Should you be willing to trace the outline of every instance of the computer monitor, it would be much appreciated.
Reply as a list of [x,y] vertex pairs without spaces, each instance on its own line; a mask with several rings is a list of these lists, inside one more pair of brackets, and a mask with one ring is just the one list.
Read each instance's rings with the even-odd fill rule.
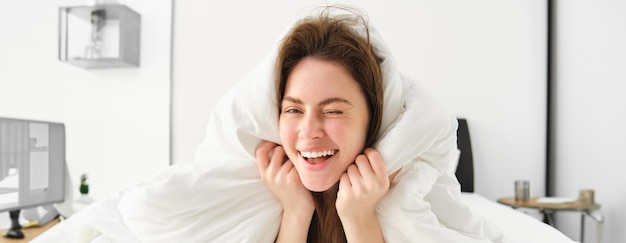
[[5,118],[0,117],[0,212],[30,208],[64,201],[65,195],[65,128],[64,124],[51,122]]

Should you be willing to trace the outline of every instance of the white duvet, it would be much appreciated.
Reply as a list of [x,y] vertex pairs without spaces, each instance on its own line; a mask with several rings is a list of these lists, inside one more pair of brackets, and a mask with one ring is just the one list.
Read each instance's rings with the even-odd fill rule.
[[[273,86],[273,67],[278,48],[278,43],[261,63],[223,98],[213,111],[207,127],[205,140],[198,146],[195,163],[175,165],[158,174],[88,207],[44,233],[32,242],[273,242],[278,232],[282,210],[281,205],[261,181],[254,155],[255,147],[264,139],[279,143],[278,117]],[[389,50],[377,32],[371,28],[371,41],[384,59],[382,66],[384,81],[385,101],[383,122],[376,148],[385,160],[388,173],[401,169],[401,173],[396,177],[388,194],[378,205],[377,212],[386,242],[504,242],[504,237],[480,216],[472,212],[461,200],[460,187],[454,175],[458,154],[456,147],[456,118],[426,92],[421,85],[401,75]]]

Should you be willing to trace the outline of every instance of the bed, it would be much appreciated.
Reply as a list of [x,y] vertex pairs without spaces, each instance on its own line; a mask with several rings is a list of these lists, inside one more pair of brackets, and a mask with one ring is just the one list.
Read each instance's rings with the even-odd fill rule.
[[494,223],[504,232],[508,239],[514,242],[551,243],[556,243],[575,242],[551,226],[540,221],[535,218],[520,211],[515,210],[509,207],[490,200],[479,194],[474,191],[474,169],[472,151],[467,120],[465,119],[458,119],[459,123],[459,127],[457,131],[457,137],[458,147],[461,152],[456,172],[456,175],[461,185],[463,201],[473,210],[483,216],[487,220]]

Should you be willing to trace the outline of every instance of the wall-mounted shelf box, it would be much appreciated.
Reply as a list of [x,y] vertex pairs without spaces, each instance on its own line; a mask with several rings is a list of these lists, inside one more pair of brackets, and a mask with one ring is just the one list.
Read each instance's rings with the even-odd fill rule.
[[59,60],[84,68],[138,67],[140,63],[140,33],[141,15],[124,5],[116,4],[81,6],[60,7],[59,12]]

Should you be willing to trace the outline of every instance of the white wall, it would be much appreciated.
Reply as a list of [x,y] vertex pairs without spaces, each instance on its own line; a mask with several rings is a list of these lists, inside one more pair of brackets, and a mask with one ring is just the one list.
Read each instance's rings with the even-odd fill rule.
[[85,1],[69,1],[38,0],[34,1],[0,1],[0,30],[2,34],[0,41],[0,116],[60,122],[66,125],[66,159],[73,183],[71,187],[77,194],[80,175],[87,172],[89,178],[91,195],[97,199],[112,194],[134,181],[145,178],[159,169],[169,165],[170,147],[170,99],[171,1],[128,1],[124,3],[141,14],[142,21],[141,38],[141,66],[137,68],[123,68],[92,70],[81,69],[58,60],[58,9],[62,6],[84,5]]
[[[543,195],[545,182],[546,58],[546,1],[504,1],[492,0],[470,1],[452,1],[351,1],[368,12],[373,24],[382,34],[394,52],[401,69],[423,83],[446,102],[452,111],[469,121],[476,165],[476,190],[491,199],[512,195],[514,179],[530,179],[532,195]],[[192,162],[196,145],[202,141],[208,115],[221,96],[258,63],[277,40],[281,32],[304,10],[324,1],[300,1],[275,0],[271,1],[175,1],[173,128],[173,163]]]
[[[604,215],[603,238],[602,242],[626,242],[626,212],[623,208],[626,204],[626,194],[624,190],[626,178],[623,174],[626,169],[626,155],[623,150],[626,146],[626,95],[626,31],[626,2],[606,0],[596,1],[579,1],[556,1],[556,53],[555,94],[556,104],[555,137],[555,191],[558,196],[577,197],[579,189],[594,189],[597,202],[601,204],[600,212]],[[558,228],[574,239],[579,239],[580,218],[577,214],[559,214],[557,221]],[[596,222],[587,219],[585,242],[596,242]]]

